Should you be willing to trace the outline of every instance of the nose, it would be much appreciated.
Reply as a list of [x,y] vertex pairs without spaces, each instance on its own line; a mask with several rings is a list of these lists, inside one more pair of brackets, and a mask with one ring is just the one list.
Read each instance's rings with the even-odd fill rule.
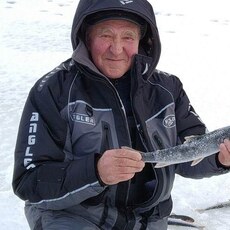
[[110,50],[114,55],[118,55],[122,53],[123,51],[123,46],[121,41],[117,39],[118,40],[114,40],[111,44],[110,46]]

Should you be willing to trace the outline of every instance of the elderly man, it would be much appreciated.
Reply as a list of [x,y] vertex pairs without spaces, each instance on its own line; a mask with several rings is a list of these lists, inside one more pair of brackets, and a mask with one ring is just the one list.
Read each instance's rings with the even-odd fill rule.
[[[183,142],[186,136],[204,134],[206,129],[191,105],[179,79],[172,75],[156,70],[156,66],[160,56],[160,42],[152,6],[145,0],[125,1],[113,0],[80,0],[73,23],[71,39],[74,51],[71,59],[64,62],[37,82],[29,94],[21,120],[15,154],[15,166],[13,182],[14,191],[21,199],[26,200],[25,213],[31,229],[55,230],[98,229],[136,229],[167,230],[167,219],[172,209],[171,191],[176,173],[186,177],[199,178],[222,174],[230,170],[230,143],[227,139],[220,146],[220,152],[206,158],[194,167],[187,163],[158,168],[154,168],[154,164],[144,163],[138,151],[150,151],[174,146]],[[122,148],[123,145],[133,149]]]

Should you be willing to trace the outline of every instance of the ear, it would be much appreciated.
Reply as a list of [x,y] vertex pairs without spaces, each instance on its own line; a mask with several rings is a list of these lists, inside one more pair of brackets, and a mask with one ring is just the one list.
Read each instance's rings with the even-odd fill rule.
[[88,51],[90,51],[91,46],[90,37],[89,33],[86,33],[85,40],[85,44]]
[[86,47],[89,52],[90,50],[91,44],[90,40],[91,42],[91,34],[90,36],[91,32],[91,27],[89,26],[84,25],[84,30],[83,28],[84,33],[83,31],[84,34],[83,39],[84,37],[83,42],[84,42]]

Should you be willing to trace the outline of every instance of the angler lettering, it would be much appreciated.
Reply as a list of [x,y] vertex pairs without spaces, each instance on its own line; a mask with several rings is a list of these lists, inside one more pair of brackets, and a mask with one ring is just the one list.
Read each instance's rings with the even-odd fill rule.
[[37,125],[38,120],[39,122],[39,114],[37,112],[33,112],[31,116],[30,121],[31,122],[29,126],[28,139],[27,143],[28,145],[25,152],[24,164],[24,168],[25,166],[27,170],[32,168],[36,167],[35,164],[31,163],[33,159],[31,158],[33,157],[32,146],[35,145],[36,141]]
[[32,155],[34,154],[30,152],[31,147],[28,146],[26,149],[25,156],[30,157],[34,156]]
[[31,117],[30,121],[38,121],[39,119],[39,114],[37,112],[33,112]]
[[32,123],[31,125],[30,123],[29,133],[36,133],[37,129],[37,124],[36,123]]
[[28,145],[34,145],[36,141],[36,136],[34,135],[29,135],[28,138]]

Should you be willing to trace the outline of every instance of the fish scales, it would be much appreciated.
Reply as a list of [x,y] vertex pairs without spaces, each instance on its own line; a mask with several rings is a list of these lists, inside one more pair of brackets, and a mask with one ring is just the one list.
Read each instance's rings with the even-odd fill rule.
[[162,167],[168,165],[200,160],[206,157],[216,153],[219,151],[219,146],[226,138],[230,138],[230,126],[226,126],[226,127],[218,129],[208,133],[199,136],[195,136],[187,137],[185,142],[183,144],[179,145],[169,148],[155,151],[151,152],[141,152],[142,158],[145,162],[157,163],[156,168],[157,166]]

